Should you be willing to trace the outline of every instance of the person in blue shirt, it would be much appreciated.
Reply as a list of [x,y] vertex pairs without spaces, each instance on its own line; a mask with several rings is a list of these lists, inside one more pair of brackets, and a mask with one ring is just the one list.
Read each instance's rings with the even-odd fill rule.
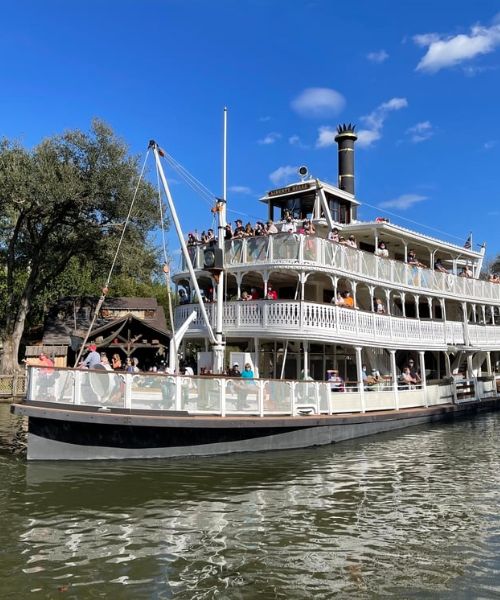
[[241,374],[241,378],[252,379],[254,379],[254,372],[253,372],[251,364],[247,363],[246,362],[244,369],[244,370]]
[[238,398],[237,407],[239,410],[249,408],[247,401],[247,394],[252,391],[255,384],[253,380],[255,376],[250,363],[245,363],[244,369],[241,373],[241,379],[246,379],[247,381],[242,383],[238,385]]

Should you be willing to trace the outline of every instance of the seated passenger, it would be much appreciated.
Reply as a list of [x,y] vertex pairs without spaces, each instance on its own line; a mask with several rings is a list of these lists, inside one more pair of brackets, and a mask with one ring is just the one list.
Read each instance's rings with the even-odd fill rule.
[[442,263],[441,259],[437,258],[434,264],[434,269],[439,272],[443,273],[448,274],[448,270],[446,269]]
[[343,379],[339,375],[339,371],[335,369],[327,370],[327,380],[330,384],[330,388],[332,392],[344,392],[344,383]]
[[409,367],[405,367],[400,377],[400,380],[402,385],[401,387],[408,389],[415,389],[415,386],[417,382],[412,376]]
[[381,241],[380,241],[374,253],[377,256],[387,258],[389,255],[388,250],[386,247],[385,242]]

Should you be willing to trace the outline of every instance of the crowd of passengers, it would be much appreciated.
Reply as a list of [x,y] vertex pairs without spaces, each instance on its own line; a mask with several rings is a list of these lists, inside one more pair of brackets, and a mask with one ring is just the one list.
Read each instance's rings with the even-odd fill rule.
[[[296,233],[306,235],[312,235],[316,233],[314,225],[310,219],[299,220],[293,219],[290,213],[285,213],[284,220],[275,224],[272,220],[256,222],[255,227],[249,222],[244,225],[242,219],[236,219],[234,230],[229,222],[225,227],[224,239],[226,241],[251,237],[272,235],[280,233]],[[212,228],[200,234],[196,231],[188,234],[187,245],[191,246],[211,244],[217,241]],[[333,227],[326,238],[333,242],[357,249],[358,245],[355,236],[351,234],[347,238],[341,235],[337,227]],[[417,267],[427,269],[427,265],[421,262],[417,257],[415,250],[409,249],[407,256],[407,264]],[[389,258],[389,252],[385,241],[380,241],[374,251],[375,255],[382,258]],[[448,275],[450,272],[439,257],[434,263],[434,270]],[[474,278],[474,273],[469,265],[462,267],[458,276],[468,278]],[[487,280],[492,283],[500,283],[500,276],[492,273]]]

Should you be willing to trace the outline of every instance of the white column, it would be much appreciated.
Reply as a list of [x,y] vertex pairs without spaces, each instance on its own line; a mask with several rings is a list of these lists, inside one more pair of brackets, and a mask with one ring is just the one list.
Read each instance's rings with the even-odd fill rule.
[[302,342],[303,350],[303,365],[304,377],[305,381],[308,378],[309,374],[309,343],[308,341],[304,341]]
[[406,317],[406,305],[405,307],[406,302],[405,301],[406,297],[406,293],[405,292],[401,292],[400,294],[402,306],[402,313],[403,317]]
[[361,411],[364,413],[366,410],[365,392],[363,382],[362,359],[362,347],[355,347],[356,357],[357,378],[358,382],[358,390],[360,395]]
[[399,403],[398,382],[396,364],[395,358],[396,350],[390,350],[390,358],[392,377],[393,389],[395,400],[395,409],[399,411]]
[[422,389],[424,397],[424,403],[426,407],[428,406],[427,387],[426,381],[425,360],[425,351],[419,351],[419,362],[421,377],[421,381]]
[[254,367],[257,372],[256,375],[258,374],[260,378],[260,342],[258,337],[254,338],[254,345],[255,363]]
[[487,375],[490,376],[493,374],[492,369],[491,355],[490,351],[487,351],[486,354],[486,363]]
[[445,361],[445,370],[447,378],[452,376],[451,369],[451,364],[450,357],[448,352],[446,352],[444,353]]
[[473,370],[472,357],[473,357],[471,352],[470,352],[468,353],[467,354],[467,378],[470,379],[473,377]]
[[390,290],[388,289],[383,290],[385,291],[386,299],[387,315],[391,315],[390,298]]
[[370,298],[370,304],[372,313],[373,312],[375,312],[374,297],[374,290],[375,290],[374,286],[368,286]]
[[415,307],[415,311],[416,319],[420,319],[419,308],[419,295],[414,295]]

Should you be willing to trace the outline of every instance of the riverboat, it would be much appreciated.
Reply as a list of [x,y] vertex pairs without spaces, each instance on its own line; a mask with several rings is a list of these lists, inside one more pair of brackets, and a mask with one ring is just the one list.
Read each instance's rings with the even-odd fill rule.
[[[297,180],[282,188],[270,190],[261,200],[266,207],[266,222],[273,223],[278,232],[226,239],[226,191],[212,209],[218,220],[218,241],[186,246],[161,162],[162,151],[153,141],[151,145],[182,248],[182,265],[172,279],[183,302],[175,308],[169,368],[165,373],[119,373],[102,370],[61,369],[31,366],[26,400],[12,406],[14,413],[28,417],[28,460],[79,460],[200,456],[315,446],[499,408],[498,387],[500,358],[500,285],[480,279],[485,247],[475,250],[471,242],[462,247],[397,225],[382,217],[369,222],[358,220],[359,203],[354,192],[354,145],[357,138],[353,125],[338,127],[338,186],[310,177],[306,167],[300,167]],[[188,376],[178,371],[178,356],[196,358],[197,376]],[[249,365],[250,378],[234,377],[234,364]]]

